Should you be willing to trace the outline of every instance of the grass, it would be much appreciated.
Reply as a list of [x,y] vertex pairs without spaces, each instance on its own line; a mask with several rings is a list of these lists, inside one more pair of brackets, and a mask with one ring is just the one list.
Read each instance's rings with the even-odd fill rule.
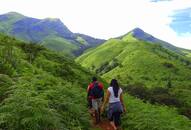
[[141,100],[137,99],[134,98],[128,95],[125,95],[125,103],[127,107],[127,114],[123,115],[122,118],[122,125],[125,130],[127,129],[134,130],[171,130],[169,129],[176,130],[191,130],[191,121],[187,118],[183,116],[179,115],[176,109],[163,106],[152,105],[148,103],[143,103]]
[[[189,64],[191,63],[187,58],[175,53],[163,48],[159,45],[155,45],[141,41],[135,40],[132,36],[128,35],[125,40],[115,39],[111,39],[96,48],[89,51],[85,53],[81,56],[76,59],[76,62],[80,63],[83,66],[89,69],[94,72],[100,73],[102,77],[108,81],[113,78],[117,78],[121,83],[125,85],[130,84],[141,83],[148,87],[155,87],[159,86],[164,87],[166,86],[168,80],[172,81],[173,86],[191,86],[190,78],[191,69]],[[117,66],[112,67],[113,62],[116,62]],[[188,61],[188,64],[186,65],[185,61]]]
[[82,129],[87,130],[90,125],[90,118],[87,112],[86,103],[86,92],[85,88],[90,81],[92,74],[77,64],[71,59],[64,56],[56,52],[51,51],[47,49],[42,46],[22,42],[10,37],[0,34],[0,87],[0,129],[5,129],[24,130],[28,129],[33,130],[39,130],[46,129],[53,130],[57,129],[61,130],[67,130],[71,129],[78,130]]
[[183,50],[183,53],[185,53],[187,57],[191,58],[191,51],[185,50]]
[[[109,83],[112,78],[116,78],[122,86],[126,87],[127,86],[143,86],[149,89],[153,88],[162,87],[168,89],[171,94],[179,101],[185,103],[180,107],[187,109],[187,113],[188,115],[191,105],[191,97],[188,95],[191,95],[190,87],[191,87],[190,77],[191,71],[191,62],[189,58],[178,53],[168,50],[157,44],[153,44],[138,40],[135,39],[129,34],[123,38],[119,39],[110,39],[106,42],[96,48],[90,50],[85,53],[76,59],[76,62],[80,63],[81,65],[98,74]],[[181,108],[177,107],[178,111],[171,107],[161,106],[157,106],[149,104],[141,103],[143,101],[138,101],[128,96],[126,96],[125,100],[127,104],[127,108],[129,109],[128,114],[124,119],[124,128],[136,130],[150,130],[154,129],[158,130],[179,129],[186,129],[190,130],[190,121],[183,116],[180,115]],[[187,122],[187,128],[181,127],[181,122]],[[159,99],[166,95],[162,95]],[[163,125],[163,123],[167,124],[169,125]]]
[[87,46],[88,44],[86,40],[79,36],[78,35],[76,40],[82,44],[83,45]]
[[[48,129],[51,130],[60,129],[67,130],[88,130],[90,126],[90,118],[86,106],[86,90],[87,85],[91,79],[92,75],[91,73],[74,62],[71,58],[64,56],[59,53],[49,50],[41,46],[22,42],[13,38],[0,34],[0,107],[0,129],[27,130],[25,129],[36,130]],[[115,76],[124,85],[141,83],[147,87],[165,87],[170,79],[172,84],[170,93],[174,94],[178,99],[183,100],[186,104],[190,104],[190,70],[187,58],[162,48],[161,46],[148,44],[142,41],[136,41],[129,35],[127,39],[123,40],[119,39],[111,39],[104,44],[87,52],[76,60],[84,66],[99,74],[108,81]],[[191,124],[189,119],[179,114],[176,108],[158,105],[151,105],[133,97],[125,93],[124,99],[127,109],[127,114],[123,115],[122,120],[122,125],[124,129],[135,130],[190,130]]]
[[49,36],[45,38],[41,44],[50,49],[53,50],[65,53],[65,54],[72,55],[72,53],[73,51],[78,49],[78,46],[74,44],[72,44],[68,41],[65,39],[61,37],[55,36]]
[[25,17],[24,16],[17,13],[11,12],[6,15],[7,20],[6,21],[2,21],[0,22],[0,26],[4,27],[2,29],[4,33],[9,34],[9,30],[10,32],[12,28],[12,26],[15,22],[16,21],[21,19]]
[[72,33],[59,19],[45,18],[47,19],[38,19],[24,16],[20,14],[12,12],[13,13],[10,13],[4,14],[0,16],[0,32],[20,39],[28,42],[43,43],[48,48],[55,51],[60,51],[60,52],[65,54],[74,56],[75,55],[79,55],[87,49],[91,47],[93,47],[99,44],[104,40],[98,39],[96,39],[92,37],[84,35]]

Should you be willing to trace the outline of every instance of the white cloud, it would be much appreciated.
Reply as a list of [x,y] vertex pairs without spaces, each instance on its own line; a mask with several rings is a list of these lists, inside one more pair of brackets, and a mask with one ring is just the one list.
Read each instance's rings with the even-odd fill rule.
[[191,0],[179,0],[156,2],[150,2],[150,0],[13,0],[0,0],[0,14],[11,11],[15,11],[23,14],[28,16],[40,18],[51,17],[56,17],[61,18],[65,25],[69,27],[73,32],[78,32],[94,36],[94,37],[105,38],[116,37],[124,34],[136,27],[140,27],[147,32],[161,39],[171,43],[177,46],[191,49],[191,44],[188,44],[189,40],[191,39],[190,36],[180,36],[175,33],[168,25],[172,22],[172,18],[168,16],[172,15],[175,10],[183,9],[191,7]]

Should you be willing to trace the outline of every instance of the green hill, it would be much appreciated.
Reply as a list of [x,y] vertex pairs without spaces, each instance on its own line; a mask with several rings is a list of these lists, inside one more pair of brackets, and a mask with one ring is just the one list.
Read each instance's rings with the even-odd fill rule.
[[[149,33],[143,31],[143,30],[139,28],[136,28],[129,32],[130,33],[131,33],[134,38],[135,36],[135,38],[143,41],[148,42],[152,44],[159,44],[163,47],[170,50],[175,52],[177,53],[185,56],[186,54],[186,52],[191,52],[190,50],[185,49],[177,47],[169,43],[159,39],[155,37],[150,34],[147,34]],[[120,37],[117,38],[122,38],[126,36],[128,33],[124,35]]]
[[[0,33],[0,109],[0,129],[11,130],[27,130],[25,129],[35,130],[86,130],[90,129],[90,118],[86,106],[86,87],[92,76],[87,70],[81,67],[72,60],[56,52],[48,50],[42,46],[26,43],[4,35]],[[123,116],[123,125],[124,129],[141,130],[171,130],[190,130],[191,126],[191,123],[189,119],[183,116],[178,114],[177,110],[173,108],[153,105],[143,102],[128,95],[125,95],[125,104],[126,104],[128,113]]]
[[18,13],[14,12],[4,14],[0,15],[0,32],[4,33],[8,35],[13,36],[19,39],[30,42],[34,42],[39,44],[43,44],[47,47],[53,50],[64,52],[69,55],[80,55],[83,51],[87,49],[87,48],[94,47],[104,42],[106,40],[98,39],[94,38],[90,36],[77,33],[74,33],[69,30],[66,25],[64,25],[60,19],[55,18],[51,18],[39,19],[28,17]]
[[9,25],[13,25],[15,22],[16,21],[20,20],[24,18],[24,16],[17,13],[11,12],[9,13],[5,16],[1,15],[0,18],[1,23],[0,24],[1,25],[0,28],[0,32],[6,33],[12,30],[12,26]]
[[124,85],[132,84],[141,83],[148,87],[166,87],[170,79],[172,86],[179,87],[190,87],[191,85],[190,79],[191,69],[191,61],[186,57],[174,52],[164,48],[158,44],[153,44],[138,40],[129,33],[129,34],[120,39],[111,39],[96,48],[91,50],[77,58],[76,61],[80,63],[83,66],[99,74],[108,81],[113,78],[117,78]]
[[67,54],[72,54],[70,53],[74,50],[77,50],[78,48],[76,45],[72,44],[68,41],[65,39],[61,37],[51,36],[49,36],[45,38],[41,44],[50,49],[56,51],[61,52]]
[[41,46],[22,42],[10,37],[0,34],[0,104],[0,129],[9,130],[24,130],[28,129],[33,130],[67,130],[71,129],[73,130],[88,129],[89,125],[89,116],[87,112],[86,103],[86,93],[85,89],[90,80],[92,75],[87,71],[68,58],[55,52],[49,50]]
[[183,50],[183,51],[187,57],[189,57],[191,60],[191,51],[189,50]]
[[113,78],[117,78],[125,90],[126,90],[132,95],[136,97],[140,98],[153,104],[157,103],[159,104],[173,106],[177,107],[180,114],[186,115],[187,117],[191,118],[191,109],[190,111],[191,103],[191,76],[191,62],[189,58],[173,51],[164,48],[159,44],[155,44],[136,39],[131,33],[130,33],[119,39],[110,39],[103,44],[95,48],[88,51],[76,59],[76,62],[80,63],[84,67],[100,75],[101,77],[109,82]]

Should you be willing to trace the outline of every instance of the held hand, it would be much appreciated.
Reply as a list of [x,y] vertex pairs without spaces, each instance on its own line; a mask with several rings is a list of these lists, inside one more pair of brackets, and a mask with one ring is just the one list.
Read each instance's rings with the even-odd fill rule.
[[101,106],[101,111],[100,109],[101,115],[104,111],[104,106]]

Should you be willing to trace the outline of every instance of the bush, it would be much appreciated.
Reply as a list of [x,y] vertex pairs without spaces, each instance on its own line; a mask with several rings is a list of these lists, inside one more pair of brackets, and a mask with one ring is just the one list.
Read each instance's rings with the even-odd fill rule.
[[173,64],[168,62],[164,62],[163,65],[167,68],[174,68],[174,65]]
[[145,101],[149,101],[150,103],[155,104],[157,103],[158,104],[170,106],[174,106],[180,108],[182,107],[184,103],[176,98],[176,97],[169,93],[169,89],[160,87],[156,87],[151,89],[149,89],[140,84],[136,84],[138,85],[130,85],[124,88],[124,90],[128,92],[131,95],[141,99]]
[[187,107],[184,107],[180,109],[179,112],[183,115],[184,115],[190,119],[191,119],[191,108]]
[[160,87],[155,87],[157,88],[154,88],[150,90],[150,94],[149,99],[151,103],[157,103],[166,105],[171,106],[173,106],[180,107],[181,105],[180,101],[175,97],[170,94],[168,89]]
[[8,96],[8,92],[10,88],[13,84],[13,81],[12,80],[8,75],[0,74],[0,102],[1,102]]
[[181,104],[178,99],[175,99],[177,98],[170,96],[172,95],[164,94],[158,94],[156,95],[152,95],[149,100],[150,100],[151,103],[157,103],[169,106],[173,106],[180,107],[181,105]]
[[135,84],[133,85],[129,85],[123,89],[126,91],[128,91],[129,94],[141,99],[147,99],[149,95],[149,92],[146,87],[142,86],[142,84]]
[[1,74],[5,74],[11,76],[13,75],[15,71],[11,64],[7,63],[2,63],[4,62],[0,61],[0,72]]
[[10,43],[6,46],[2,46],[4,47],[0,48],[0,73],[9,75],[10,76],[14,74],[14,70],[16,69],[17,65],[17,57],[13,46]]
[[32,63],[34,61],[38,54],[41,50],[45,50],[45,48],[43,46],[35,44],[36,43],[32,43],[28,44],[20,44],[21,49],[27,54],[27,61],[28,59],[29,63]]
[[21,78],[17,85],[12,88],[13,93],[2,102],[0,109],[0,128],[2,129],[27,130],[25,129],[36,130],[53,130],[57,129],[61,130],[61,129],[65,130],[74,129],[87,129],[89,126],[89,117],[84,100],[86,95],[76,86],[64,81],[62,81],[51,76],[44,74],[38,75],[29,75]]
[[124,114],[122,117],[122,126],[124,129],[125,130],[190,130],[191,128],[191,123],[189,119],[181,115],[178,115],[178,113],[175,109],[163,106],[152,105],[148,103],[143,103],[141,100],[137,99],[134,98],[128,95],[124,95],[124,100],[127,107],[127,114]]
[[108,72],[118,66],[122,67],[120,66],[122,66],[118,61],[117,59],[114,59],[110,62],[106,62],[97,69],[96,68],[96,73],[99,74],[104,74]]

